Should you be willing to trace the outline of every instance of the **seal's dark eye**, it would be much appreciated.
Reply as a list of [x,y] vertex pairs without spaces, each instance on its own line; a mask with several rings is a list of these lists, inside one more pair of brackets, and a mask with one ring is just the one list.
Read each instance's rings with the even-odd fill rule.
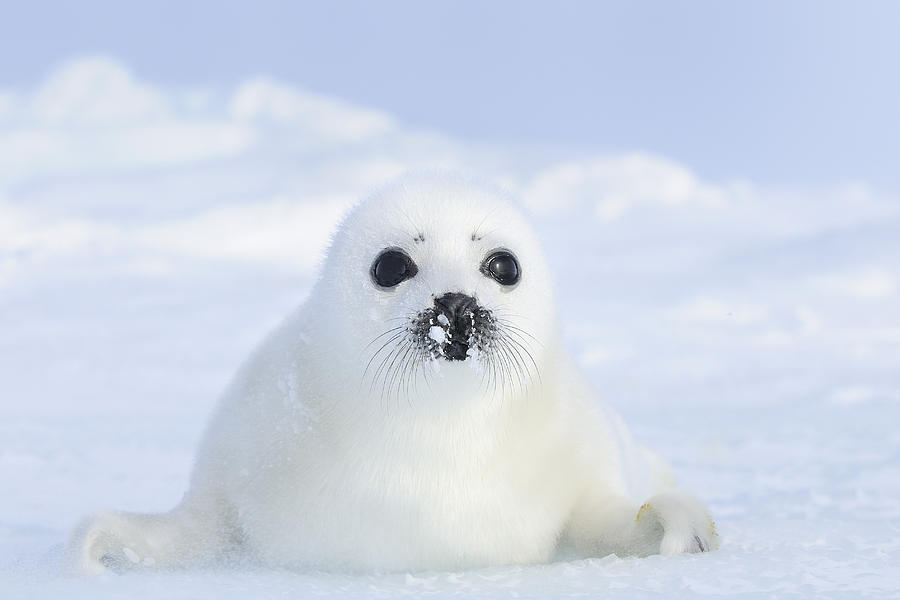
[[518,261],[512,253],[506,250],[499,250],[490,254],[482,264],[481,271],[486,275],[491,277],[501,284],[507,286],[515,285],[520,279],[521,270]]
[[374,281],[381,287],[393,287],[405,280],[411,278],[417,274],[417,267],[410,257],[403,251],[396,249],[387,249],[380,254],[375,260],[371,269],[371,274]]

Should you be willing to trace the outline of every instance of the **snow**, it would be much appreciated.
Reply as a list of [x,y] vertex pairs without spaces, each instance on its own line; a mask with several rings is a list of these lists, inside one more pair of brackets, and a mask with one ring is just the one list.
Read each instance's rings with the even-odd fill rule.
[[448,333],[443,327],[439,326],[433,326],[429,328],[428,337],[441,346],[445,341]]
[[[685,597],[717,595],[881,598],[900,595],[900,357],[900,201],[857,181],[825,189],[772,189],[746,181],[706,182],[685,165],[654,155],[590,156],[541,149],[474,144],[408,128],[388,115],[259,78],[226,90],[174,90],[141,80],[114,59],[92,58],[64,64],[34,89],[0,91],[0,480],[0,596],[4,598],[321,596],[346,598],[399,596],[526,597]],[[618,407],[637,437],[671,460],[684,486],[709,501],[724,544],[715,554],[648,559],[603,558],[462,572],[346,575],[245,569],[83,578],[67,575],[57,564],[61,546],[81,516],[101,508],[160,512],[176,503],[185,489],[193,450],[217,395],[250,350],[308,291],[329,232],[351,201],[410,167],[464,169],[508,187],[532,216],[554,269],[566,342],[600,393]]]

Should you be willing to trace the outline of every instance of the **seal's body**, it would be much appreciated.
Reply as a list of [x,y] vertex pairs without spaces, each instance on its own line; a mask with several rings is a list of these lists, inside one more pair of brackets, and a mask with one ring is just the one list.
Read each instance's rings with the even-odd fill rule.
[[352,210],[335,236],[321,275],[307,302],[269,337],[242,368],[222,400],[198,452],[190,489],[180,505],[165,515],[101,513],[83,523],[72,542],[73,557],[87,571],[207,564],[235,554],[270,565],[357,570],[407,570],[448,569],[546,561],[561,551],[577,556],[667,553],[710,550],[719,544],[711,519],[700,502],[674,488],[666,465],[632,441],[618,417],[592,394],[559,342],[549,269],[533,234],[518,212],[490,190],[443,178],[411,180],[387,189]]

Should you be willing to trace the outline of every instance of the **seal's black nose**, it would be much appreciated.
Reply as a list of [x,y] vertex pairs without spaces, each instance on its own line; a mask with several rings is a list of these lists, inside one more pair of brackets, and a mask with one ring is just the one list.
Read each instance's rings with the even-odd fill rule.
[[465,360],[469,348],[468,341],[471,335],[473,315],[477,305],[476,300],[472,297],[464,294],[451,292],[434,299],[435,306],[438,313],[444,315],[449,323],[447,327],[447,340],[443,346],[444,356],[449,360]]

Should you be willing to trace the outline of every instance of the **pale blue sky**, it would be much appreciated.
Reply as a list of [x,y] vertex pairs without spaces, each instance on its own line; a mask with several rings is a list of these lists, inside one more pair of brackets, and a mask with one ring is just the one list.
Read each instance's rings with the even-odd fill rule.
[[549,144],[602,152],[636,150],[655,152],[686,163],[704,177],[715,180],[744,177],[766,184],[823,185],[857,179],[896,193],[900,183],[900,2],[545,2],[289,2],[159,1],[138,3],[105,0],[11,2],[4,0],[0,25],[0,87],[30,85],[61,59],[100,52],[121,58],[142,77],[158,83],[229,85],[254,74],[267,74],[309,89],[389,111],[412,126],[438,130],[464,139]]

